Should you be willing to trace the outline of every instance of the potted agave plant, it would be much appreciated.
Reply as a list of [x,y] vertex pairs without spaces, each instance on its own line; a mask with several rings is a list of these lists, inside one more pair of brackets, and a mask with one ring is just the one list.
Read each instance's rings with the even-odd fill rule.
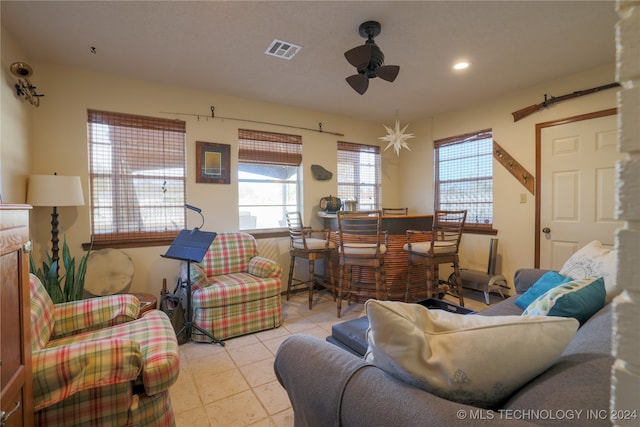
[[55,304],[83,299],[85,278],[87,266],[87,260],[92,248],[81,258],[76,268],[76,263],[75,258],[71,257],[65,236],[63,241],[62,254],[61,260],[64,268],[64,275],[60,277],[59,260],[54,261],[48,252],[44,254],[47,258],[43,261],[41,269],[37,268],[31,254],[29,259],[30,265],[30,272],[37,276],[49,294]]

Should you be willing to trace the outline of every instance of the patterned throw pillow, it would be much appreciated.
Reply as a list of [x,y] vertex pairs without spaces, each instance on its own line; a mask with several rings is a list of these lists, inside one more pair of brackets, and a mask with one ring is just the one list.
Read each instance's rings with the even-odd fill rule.
[[387,301],[368,300],[365,306],[370,325],[367,335],[369,347],[364,359],[373,363],[381,369],[405,382],[446,399],[485,408],[494,407],[555,362],[575,334],[579,322],[571,318],[532,316],[499,316],[463,315],[436,309],[431,310],[421,305]]
[[607,302],[611,301],[619,291],[617,288],[616,273],[616,265],[617,251],[613,249],[603,246],[600,241],[594,240],[580,249],[569,258],[558,273],[571,277],[573,279],[583,279],[591,277],[601,277],[603,278],[607,296]]
[[522,314],[524,316],[549,316],[572,317],[579,321],[582,326],[585,322],[605,305],[606,292],[603,278],[586,278],[565,283],[553,288],[533,301],[525,310]]
[[542,276],[525,292],[515,301],[516,305],[523,309],[525,309],[537,298],[551,289],[561,284],[571,281],[571,278],[560,274],[554,271],[549,271]]

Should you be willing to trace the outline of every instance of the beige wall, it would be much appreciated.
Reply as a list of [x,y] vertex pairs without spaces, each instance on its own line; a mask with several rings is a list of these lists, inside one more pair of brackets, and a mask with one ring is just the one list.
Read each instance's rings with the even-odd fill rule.
[[26,191],[26,176],[29,170],[29,158],[30,122],[33,110],[31,105],[23,101],[17,96],[14,88],[15,79],[9,70],[11,64],[25,57],[13,37],[2,28],[1,39],[1,49],[2,53],[0,75],[0,162],[0,192],[2,203],[24,203]]

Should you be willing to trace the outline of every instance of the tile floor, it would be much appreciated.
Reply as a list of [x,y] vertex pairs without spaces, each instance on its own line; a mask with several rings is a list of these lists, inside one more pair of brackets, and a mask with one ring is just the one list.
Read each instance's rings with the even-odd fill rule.
[[[312,310],[308,309],[307,294],[300,293],[292,296],[289,301],[283,300],[283,325],[278,328],[227,340],[224,346],[189,342],[180,346],[181,368],[178,380],[170,391],[177,427],[258,426],[293,426],[293,413],[286,392],[279,384],[273,371],[274,356],[281,342],[291,334],[302,333],[314,336],[324,340],[330,333],[333,324],[364,315],[363,304],[343,304],[342,317],[337,320],[335,304],[329,291],[316,291],[314,295],[314,305]],[[465,302],[467,307],[477,311],[486,308],[481,292],[465,291]],[[457,302],[457,298],[446,296],[447,301]]]

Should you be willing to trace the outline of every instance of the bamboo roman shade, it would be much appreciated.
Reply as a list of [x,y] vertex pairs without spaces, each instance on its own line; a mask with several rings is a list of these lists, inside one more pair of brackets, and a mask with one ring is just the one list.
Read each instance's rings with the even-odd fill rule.
[[299,166],[302,161],[302,137],[295,135],[239,129],[238,133],[239,143],[239,162],[291,166]]
[[88,129],[91,201],[90,199],[92,240],[96,242],[122,242],[163,240],[172,239],[185,225],[186,154],[185,149],[186,125],[184,121],[93,110],[88,110]]

